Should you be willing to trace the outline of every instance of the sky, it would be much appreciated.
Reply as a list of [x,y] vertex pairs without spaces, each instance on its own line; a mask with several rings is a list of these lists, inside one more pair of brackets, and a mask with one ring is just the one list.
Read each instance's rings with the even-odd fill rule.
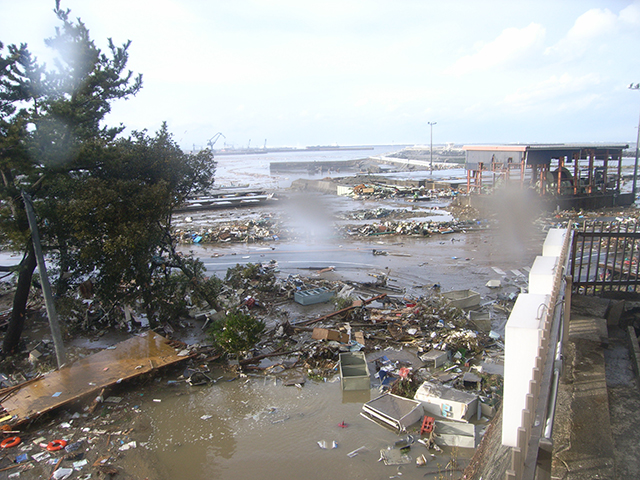
[[[143,74],[143,88],[134,98],[114,103],[107,124],[124,124],[128,129],[156,131],[164,120],[182,149],[201,148],[220,131],[215,148],[326,145],[416,144],[433,144],[610,142],[635,144],[640,113],[640,91],[627,88],[640,82],[640,1],[570,0],[501,1],[491,0],[322,0],[153,0],[61,0],[61,5],[84,22],[97,46],[106,50],[108,37],[119,45],[131,39],[129,69]],[[25,42],[40,61],[52,67],[52,54],[43,41],[53,35],[59,22],[53,12],[55,0],[0,0],[0,41],[7,45]]]

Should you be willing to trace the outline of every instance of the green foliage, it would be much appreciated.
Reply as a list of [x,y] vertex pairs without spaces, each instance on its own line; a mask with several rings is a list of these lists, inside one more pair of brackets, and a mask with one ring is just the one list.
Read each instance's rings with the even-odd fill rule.
[[415,381],[412,377],[404,379],[399,379],[394,382],[391,388],[391,393],[400,396],[407,398],[414,398],[416,392],[419,387],[419,383]]
[[249,315],[245,314],[237,310],[228,313],[224,319],[216,322],[210,328],[208,332],[210,337],[215,344],[226,352],[234,354],[249,350],[260,340],[260,336],[266,327],[264,322]]
[[349,307],[353,304],[354,298],[355,297],[341,297],[337,296],[334,301],[336,310],[341,310],[345,308]]
[[267,291],[271,289],[275,281],[275,274],[271,271],[263,269],[259,264],[248,263],[245,265],[238,264],[234,267],[229,268],[226,273],[225,282],[229,284],[236,289],[244,287],[249,283],[253,283],[260,291]]
[[[188,295],[215,306],[220,282],[204,278],[204,270],[192,260],[181,258],[176,254],[171,233],[171,213],[189,195],[207,188],[213,183],[215,164],[210,149],[191,156],[182,152],[164,122],[153,137],[145,131],[132,133],[128,138],[118,138],[125,126],[110,127],[103,124],[113,102],[136,95],[142,87],[142,77],[127,70],[129,41],[118,47],[109,39],[107,52],[95,46],[83,21],[71,19],[69,10],[54,9],[60,23],[53,36],[44,42],[56,53],[54,69],[48,71],[31,57],[26,45],[9,45],[6,54],[0,43],[0,241],[11,242],[15,249],[27,250],[31,239],[20,191],[24,190],[32,196],[44,248],[50,255],[55,255],[59,273],[55,292],[61,296],[75,283],[91,275],[98,299],[109,305],[142,302],[150,318],[174,318],[184,312]],[[33,270],[25,268],[20,272],[26,279],[20,284],[28,286]]]

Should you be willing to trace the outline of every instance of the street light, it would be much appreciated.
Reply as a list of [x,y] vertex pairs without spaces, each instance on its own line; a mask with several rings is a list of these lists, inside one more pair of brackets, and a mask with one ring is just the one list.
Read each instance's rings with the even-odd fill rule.
[[[638,165],[639,155],[640,131],[640,120],[639,120],[637,136],[635,157],[634,170],[633,181],[632,186],[633,200],[635,203],[635,196],[637,180]],[[632,90],[640,90],[640,84],[636,83],[635,86],[632,82],[628,88]]]
[[430,137],[431,137],[430,142],[430,174],[432,177],[433,167],[433,126],[438,122],[427,122],[430,126],[430,132],[431,130]]

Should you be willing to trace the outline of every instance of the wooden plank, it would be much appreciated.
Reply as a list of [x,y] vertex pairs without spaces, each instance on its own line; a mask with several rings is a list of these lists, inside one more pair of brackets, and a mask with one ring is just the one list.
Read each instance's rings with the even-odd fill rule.
[[50,373],[14,392],[2,401],[2,406],[11,418],[8,424],[14,426],[88,395],[98,393],[102,389],[162,367],[184,360],[189,357],[177,355],[175,349],[168,344],[169,340],[151,331],[149,331],[118,344],[113,348],[107,349],[79,360],[70,365]]

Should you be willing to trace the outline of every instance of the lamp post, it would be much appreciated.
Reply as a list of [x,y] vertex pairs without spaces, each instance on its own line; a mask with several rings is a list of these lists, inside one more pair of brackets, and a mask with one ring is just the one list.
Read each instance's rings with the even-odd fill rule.
[[430,174],[432,177],[433,167],[433,126],[438,122],[427,122],[430,126]]
[[[637,136],[636,145],[636,149],[634,167],[633,181],[632,186],[633,200],[635,203],[635,195],[637,182],[637,178],[639,155],[640,131],[640,120],[639,120]],[[640,84],[636,83],[635,86],[632,82],[628,88],[632,90],[640,90]]]

